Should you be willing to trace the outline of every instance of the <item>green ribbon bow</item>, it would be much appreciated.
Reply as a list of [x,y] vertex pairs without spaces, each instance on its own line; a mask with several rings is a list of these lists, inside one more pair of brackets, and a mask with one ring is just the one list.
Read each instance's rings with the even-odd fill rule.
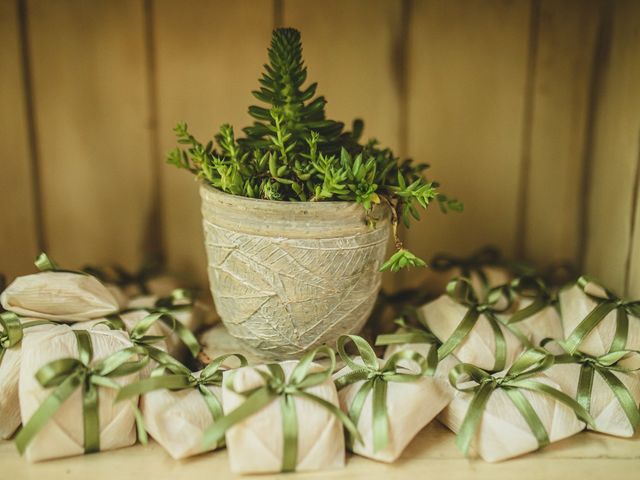
[[21,342],[24,334],[22,329],[40,325],[52,323],[46,320],[36,320],[22,323],[18,315],[13,312],[7,311],[0,313],[0,327],[3,327],[0,331],[0,364],[7,349],[13,348]]
[[548,288],[544,281],[538,277],[520,277],[512,281],[509,286],[513,295],[533,300],[528,306],[517,311],[506,320],[506,324],[515,324],[533,316],[548,307],[557,305],[557,298]]
[[131,339],[134,344],[148,347],[166,338],[166,335],[148,335],[147,333],[153,324],[160,322],[166,325],[187,347],[193,357],[197,357],[200,351],[200,345],[193,333],[172,314],[176,311],[192,308],[193,302],[191,292],[185,289],[175,289],[170,296],[158,298],[153,308],[132,308],[124,310],[119,313],[126,313],[134,311],[146,311],[150,314],[143,319],[129,332],[125,324],[118,314],[108,316],[103,323],[113,329],[120,329],[128,332]]
[[[199,376],[195,376],[189,368],[171,357],[169,362],[165,361],[159,368],[154,370],[149,378],[125,386],[120,389],[116,398],[117,402],[156,390],[165,389],[174,391],[197,388],[208,408],[214,422],[220,420],[223,416],[223,409],[220,401],[207,386],[222,386],[223,371],[221,367],[224,361],[232,357],[238,358],[241,367],[247,366],[247,359],[242,354],[227,354],[216,358],[201,371]],[[214,446],[218,447],[224,445],[224,440]]]
[[[262,386],[246,391],[235,390],[234,383],[235,372],[231,372],[225,382],[225,387],[246,397],[245,402],[212,425],[204,434],[203,444],[207,447],[222,440],[228,429],[260,411],[276,399],[280,400],[282,416],[283,440],[283,455],[281,469],[284,472],[294,471],[297,465],[298,447],[298,417],[296,412],[295,397],[303,398],[311,401],[326,409],[343,423],[346,429],[352,434],[360,438],[356,427],[347,416],[335,405],[322,398],[307,392],[309,388],[320,385],[330,379],[335,367],[335,354],[329,347],[321,347],[308,353],[302,357],[287,380],[281,366],[275,363],[266,365],[266,371],[255,369],[265,382]],[[316,356],[321,353],[328,355],[330,360],[330,366],[319,371],[308,372]]]
[[433,270],[443,272],[456,268],[460,269],[460,277],[470,278],[474,272],[480,279],[485,288],[489,288],[489,281],[483,267],[490,266],[496,266],[502,264],[502,258],[498,249],[490,245],[479,250],[468,257],[458,257],[447,254],[438,254],[431,260],[430,265]]
[[[401,350],[390,356],[381,366],[371,346],[361,337],[354,335],[342,335],[338,340],[338,352],[343,361],[352,371],[334,380],[339,390],[356,382],[363,381],[350,406],[348,416],[357,427],[367,396],[372,393],[372,415],[373,445],[374,453],[384,448],[389,442],[389,432],[387,406],[387,387],[389,382],[412,382],[420,380],[426,375],[433,375],[436,367],[417,352],[409,350]],[[345,345],[349,340],[353,342],[363,363],[357,363],[346,353]],[[403,360],[412,362],[419,367],[419,373],[411,373],[406,369],[400,372],[398,363]],[[352,435],[347,445],[352,449],[355,439]]]
[[82,390],[83,412],[84,453],[92,453],[100,450],[100,431],[98,407],[99,398],[98,387],[100,386],[117,390],[121,387],[112,378],[130,375],[144,368],[147,360],[140,358],[141,350],[137,347],[132,347],[117,352],[91,366],[93,351],[90,333],[82,330],[73,330],[77,342],[78,358],[65,358],[49,362],[37,371],[35,377],[43,388],[56,388],[42,403],[33,415],[18,433],[15,440],[18,450],[22,454],[31,441],[71,395],[78,389]]
[[640,300],[633,301],[620,298],[608,290],[602,287],[590,278],[586,276],[582,276],[578,279],[577,284],[589,298],[597,302],[596,306],[576,327],[566,340],[565,343],[568,353],[575,354],[580,345],[592,330],[612,311],[616,309],[616,328],[613,340],[608,352],[617,352],[626,349],[629,325],[628,315],[640,318]]
[[[549,396],[571,408],[579,419],[592,426],[594,420],[585,408],[569,396],[549,385],[529,378],[549,368],[554,362],[553,356],[541,349],[529,349],[522,354],[507,371],[504,377],[497,377],[471,364],[459,364],[452,369],[449,375],[450,382],[458,391],[474,393],[457,436],[456,444],[466,456],[480,424],[486,406],[492,395],[497,389],[501,389],[509,397],[520,413],[536,438],[540,449],[550,443],[548,434],[539,417],[530,403],[523,394],[521,390],[527,390],[544,394]],[[471,385],[464,386],[468,381]]]
[[405,317],[398,318],[394,322],[400,329],[392,334],[381,334],[376,337],[375,346],[382,346],[412,344],[418,344],[422,343],[430,345],[426,358],[430,366],[436,367],[438,363],[438,354],[437,350],[441,343],[439,339],[430,331],[423,316],[416,308],[405,308],[405,316],[414,319],[412,323],[419,326],[415,327],[409,325]]
[[[613,372],[630,373],[638,370],[638,368],[625,368],[618,363],[627,357],[640,354],[640,351],[630,350],[615,351],[596,357],[581,352],[560,354],[555,357],[555,364],[580,364],[580,372],[576,395],[577,402],[590,412],[592,391],[595,374],[598,373],[611,390],[625,414],[633,430],[634,436],[640,424],[640,411],[633,396],[626,386]],[[565,341],[554,341],[566,351]],[[551,341],[547,339],[543,345]]]
[[110,315],[103,321],[98,323],[107,325],[111,329],[123,330],[127,332],[132,342],[135,345],[143,347],[147,350],[152,358],[160,363],[164,363],[154,357],[161,356],[164,352],[152,345],[165,339],[167,335],[149,335],[148,330],[157,322],[165,324],[187,347],[195,359],[200,351],[200,346],[196,338],[190,330],[179,321],[171,314],[165,311],[156,311],[151,313],[138,322],[133,329],[128,330],[123,320],[118,314]]
[[[450,336],[438,349],[438,356],[441,361],[454,351],[463,341],[475,326],[481,314],[487,319],[495,335],[495,359],[493,371],[499,371],[505,369],[507,354],[507,343],[501,328],[502,323],[495,314],[506,312],[512,304],[512,297],[508,286],[495,287],[489,290],[484,301],[479,300],[468,278],[456,278],[449,282],[446,289],[448,295],[456,302],[468,308],[466,314]],[[517,336],[517,332],[512,332]]]

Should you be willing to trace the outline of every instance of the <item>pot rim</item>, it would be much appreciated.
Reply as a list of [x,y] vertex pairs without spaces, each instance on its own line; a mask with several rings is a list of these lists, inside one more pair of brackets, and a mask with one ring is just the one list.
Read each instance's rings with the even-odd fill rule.
[[[303,206],[306,208],[320,208],[334,209],[339,206],[350,206],[357,205],[361,206],[364,211],[364,206],[354,201],[350,201],[322,200],[315,202],[309,200],[305,201],[272,200],[248,197],[241,195],[230,194],[219,189],[213,186],[204,180],[199,180],[200,186],[205,188],[219,195],[232,198],[240,202],[255,203],[259,203],[263,205],[271,205],[275,208],[287,206],[287,208],[291,208],[295,206]],[[384,203],[379,203],[379,207],[385,207]]]

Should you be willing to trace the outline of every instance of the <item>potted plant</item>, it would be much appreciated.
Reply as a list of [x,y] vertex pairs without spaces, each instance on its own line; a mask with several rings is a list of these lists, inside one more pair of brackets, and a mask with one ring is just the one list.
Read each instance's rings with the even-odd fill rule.
[[[399,220],[408,226],[411,217],[419,219],[418,208],[427,208],[432,201],[437,201],[443,211],[463,209],[461,204],[439,193],[437,184],[423,176],[427,165],[416,165],[410,160],[400,161],[389,148],[380,148],[376,140],[360,142],[364,122],[356,119],[348,132],[343,123],[325,118],[325,97],[316,96],[316,82],[306,85],[307,71],[303,62],[300,34],[296,29],[285,28],[274,31],[259,89],[252,94],[267,106],[249,106],[249,112],[256,121],[243,130],[244,136],[236,137],[232,126],[225,123],[212,141],[202,144],[190,134],[184,122],[174,129],[181,147],[169,153],[168,162],[195,174],[200,181],[203,220],[211,289],[217,309],[229,333],[263,356],[294,357],[323,343],[333,343],[341,334],[358,332],[371,312],[381,284],[381,271],[425,266],[424,262],[402,247],[397,230]],[[385,262],[385,252],[390,229],[395,237],[396,252]]]

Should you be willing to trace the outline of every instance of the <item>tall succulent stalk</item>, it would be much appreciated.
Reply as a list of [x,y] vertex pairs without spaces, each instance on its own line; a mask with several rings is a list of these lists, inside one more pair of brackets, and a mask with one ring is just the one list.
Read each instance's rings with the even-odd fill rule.
[[269,200],[294,201],[355,201],[368,211],[383,201],[391,210],[396,251],[380,269],[395,271],[408,266],[425,266],[424,262],[404,248],[397,231],[399,221],[408,227],[412,218],[420,220],[419,208],[426,209],[433,200],[437,201],[443,212],[462,210],[462,204],[439,193],[437,182],[429,181],[424,174],[429,165],[413,163],[410,159],[401,160],[388,148],[381,148],[376,139],[360,142],[364,122],[356,118],[350,131],[340,122],[326,118],[325,110],[326,99],[316,95],[317,83],[306,85],[307,71],[303,61],[300,34],[296,29],[282,28],[274,31],[259,89],[251,93],[265,106],[249,106],[249,112],[255,123],[243,129],[244,136],[236,138],[232,125],[224,124],[211,142],[202,144],[190,134],[186,123],[178,123],[174,130],[180,146],[168,154],[168,163],[187,169],[216,188],[231,194]]

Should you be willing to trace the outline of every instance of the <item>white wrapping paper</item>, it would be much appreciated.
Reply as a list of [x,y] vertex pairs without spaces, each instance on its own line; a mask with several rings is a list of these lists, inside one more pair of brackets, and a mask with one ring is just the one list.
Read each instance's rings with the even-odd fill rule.
[[[554,306],[548,306],[533,315],[525,319],[513,324],[513,326],[529,339],[534,346],[539,346],[541,341],[546,338],[550,338],[556,340],[562,340],[564,337],[562,322],[559,312]],[[518,309],[523,309],[529,306],[533,301],[529,298],[521,298],[519,302]],[[498,317],[508,318],[508,316],[504,317],[500,315]]]
[[[0,364],[0,439],[9,439],[17,429],[21,422],[18,390],[20,369],[22,356],[22,342],[6,350]],[[51,328],[53,324],[48,325],[39,325],[26,328],[23,331],[23,339],[37,332]],[[24,323],[35,320],[34,319],[24,318],[20,321]]]
[[[226,434],[226,440],[231,471],[235,473],[268,473],[280,471],[282,462],[283,435],[280,399],[278,398],[259,412],[230,428]],[[345,452],[343,429],[341,422],[327,410],[311,400],[295,397],[295,405],[299,423],[298,444],[297,471],[307,471],[340,468],[344,466]],[[234,373],[234,388],[242,391],[258,387],[264,384],[262,377],[250,367],[243,367]],[[305,390],[338,406],[338,395],[334,384],[330,378],[322,384]],[[244,397],[223,386],[222,400],[225,414],[229,413],[238,407],[245,401]],[[280,363],[288,379],[295,366],[297,361],[286,361]],[[318,365],[313,365],[309,371],[317,371]],[[224,372],[225,380],[230,372]]]
[[[182,459],[216,449],[215,445],[206,449],[202,447],[203,434],[213,423],[213,417],[202,395],[196,388],[176,391],[160,390],[150,392],[142,396],[141,405],[146,431],[175,459]],[[218,399],[222,399],[222,389],[215,386],[206,386]],[[199,376],[201,372],[195,372],[194,376]]]
[[[497,462],[537,450],[538,446],[537,440],[519,411],[504,391],[497,388],[489,399],[478,427],[472,447],[486,462]],[[541,393],[520,389],[522,393],[530,403],[544,426],[552,443],[571,436],[583,430],[585,425],[580,421],[569,407],[551,397]],[[457,391],[451,402],[439,416],[439,420],[457,434],[474,394]],[[559,389],[559,385],[541,373],[529,378]]]
[[[35,377],[36,372],[43,366],[51,361],[63,358],[78,358],[77,342],[71,328],[65,325],[57,325],[49,329],[28,335],[23,339],[22,346],[23,352],[19,389],[21,414],[23,423],[28,421],[52,390],[42,388]],[[84,454],[84,440],[81,390],[77,389],[66,401],[26,448],[25,455],[29,461],[35,461]],[[116,393],[111,389],[98,387],[99,397],[100,443],[101,450],[109,450],[132,445],[136,441],[135,418],[130,402],[113,403]],[[118,351],[131,346],[125,332],[99,328],[89,330],[93,347],[93,364]],[[118,383],[124,385],[138,380],[138,373],[123,377],[119,377],[112,379]]]
[[[595,428],[587,427],[589,429],[616,436],[627,437],[633,436],[633,429],[621,406],[610,387],[606,383],[599,373],[595,372],[593,381],[590,408],[590,412],[594,420]],[[576,396],[581,366],[577,364],[556,364],[543,373],[557,383],[562,391],[573,398]],[[636,405],[640,404],[640,378],[637,372],[627,373],[611,371],[615,376],[625,385],[635,400]]]
[[[364,442],[354,442],[353,449],[354,453],[376,460],[390,463],[396,460],[418,432],[434,419],[450,401],[453,395],[452,389],[446,387],[441,379],[425,376],[424,378],[410,382],[388,382],[387,391],[388,444],[378,452],[374,452],[372,413],[372,391],[367,395],[357,426]],[[364,381],[359,381],[341,388],[338,392],[341,409],[346,413]],[[334,380],[352,371],[350,367],[346,366],[334,375]],[[362,363],[361,358],[355,358],[355,363]],[[381,366],[385,361],[379,360]]]
[[[596,307],[597,303],[585,294],[578,286],[575,285],[560,292],[559,297],[565,338],[568,338],[573,331],[590,312]],[[612,310],[585,338],[577,349],[592,356],[599,356],[608,352],[615,334],[616,324],[616,311]],[[640,319],[629,315],[629,326],[626,349],[640,350]],[[603,296],[605,292],[599,291]],[[632,365],[635,367],[640,365]]]
[[14,280],[0,296],[0,302],[4,308],[23,316],[40,318],[68,322],[80,321],[103,317],[118,311],[118,303],[111,292],[98,280],[93,276],[76,273],[49,271],[19,277]]
[[[493,369],[495,361],[495,337],[490,324],[484,315],[480,315],[475,325],[467,336],[453,352],[461,362],[470,363],[486,370]],[[423,306],[420,310],[430,330],[443,342],[448,339],[463,319],[468,309],[464,306],[454,301],[447,295],[442,295],[437,299]],[[501,324],[500,328],[503,333],[507,345],[506,364],[507,368],[515,359],[523,349],[523,346],[516,336]]]

